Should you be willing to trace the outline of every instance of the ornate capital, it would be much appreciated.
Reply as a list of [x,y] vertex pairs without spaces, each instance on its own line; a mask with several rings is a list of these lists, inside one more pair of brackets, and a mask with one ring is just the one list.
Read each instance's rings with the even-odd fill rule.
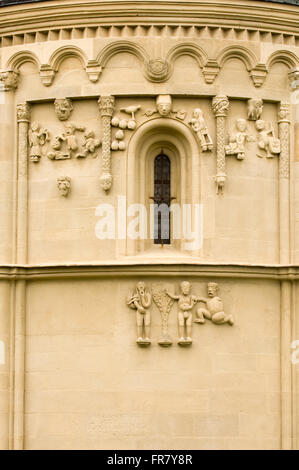
[[18,87],[19,73],[19,72],[12,70],[8,70],[10,71],[6,71],[0,72],[0,81],[4,90],[5,91],[9,91],[14,90]]
[[218,95],[213,98],[212,103],[212,108],[215,115],[217,117],[223,116],[226,117],[228,112],[229,104],[229,100],[227,96],[223,95]]
[[102,117],[105,116],[112,117],[114,110],[115,102],[115,98],[112,96],[101,96],[98,101],[98,102],[100,113]]
[[18,122],[29,122],[30,120],[30,107],[29,103],[22,103],[17,105],[17,118]]
[[293,91],[299,89],[299,67],[294,68],[296,69],[291,70],[288,74],[290,86]]
[[278,123],[284,123],[282,122],[289,123],[290,123],[290,110],[291,108],[289,103],[283,103],[283,101],[280,105],[280,108],[278,114]]

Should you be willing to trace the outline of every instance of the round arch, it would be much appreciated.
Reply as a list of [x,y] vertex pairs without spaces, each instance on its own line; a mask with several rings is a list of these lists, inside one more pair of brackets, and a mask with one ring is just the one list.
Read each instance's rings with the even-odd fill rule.
[[[158,117],[149,120],[142,124],[130,138],[127,151],[127,205],[136,204],[143,204],[147,209],[147,213],[150,214],[150,206],[153,191],[154,159],[162,150],[169,157],[171,164],[171,180],[172,196],[179,205],[188,204],[199,204],[201,200],[200,162],[200,154],[199,145],[194,134],[186,124],[175,119]],[[153,240],[127,240],[127,255],[135,255],[150,248],[153,244]],[[172,247],[176,250],[182,250],[184,242],[183,236],[180,240],[172,240]]]

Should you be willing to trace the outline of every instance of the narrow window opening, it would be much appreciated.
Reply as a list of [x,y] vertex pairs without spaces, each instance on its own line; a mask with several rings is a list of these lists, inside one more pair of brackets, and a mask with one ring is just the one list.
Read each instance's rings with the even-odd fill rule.
[[154,216],[154,226],[155,230],[154,235],[154,244],[170,244],[170,215],[171,193],[171,166],[170,159],[162,152],[155,158],[154,165],[154,201],[155,205]]

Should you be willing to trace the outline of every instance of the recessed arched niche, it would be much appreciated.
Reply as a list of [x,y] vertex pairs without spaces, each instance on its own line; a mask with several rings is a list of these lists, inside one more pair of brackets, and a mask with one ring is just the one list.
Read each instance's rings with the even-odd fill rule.
[[[145,239],[139,239],[133,240],[127,237],[126,254],[130,256],[144,253],[148,251],[159,257],[163,254],[162,250],[174,256],[182,254],[199,256],[200,249],[189,249],[184,224],[183,209],[188,219],[187,212],[191,210],[191,230],[194,224],[193,213],[195,205],[201,203],[200,168],[201,164],[199,146],[191,130],[183,123],[171,118],[157,118],[148,121],[139,127],[129,142],[127,154],[127,208],[133,204],[140,204],[146,208],[147,226],[147,232],[152,237]],[[170,192],[169,197],[171,205],[170,214],[170,226],[169,243],[158,243],[154,230],[154,204],[157,204],[157,190],[155,178],[155,163],[160,155],[164,155],[169,160]]]

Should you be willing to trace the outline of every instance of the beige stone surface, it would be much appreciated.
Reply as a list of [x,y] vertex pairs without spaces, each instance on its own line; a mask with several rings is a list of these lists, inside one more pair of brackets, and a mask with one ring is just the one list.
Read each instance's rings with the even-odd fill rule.
[[[217,2],[173,1],[53,1],[0,8],[0,403],[0,449],[299,449],[299,363],[292,363],[292,342],[299,340],[298,306],[299,302],[299,213],[298,70],[299,64],[298,7],[258,1]],[[126,205],[143,204],[148,216],[154,192],[154,159],[163,151],[170,160],[171,197],[176,204],[202,205],[202,244],[188,250],[186,232],[175,239],[172,219],[170,245],[157,245],[150,239],[132,239],[126,231],[124,237],[99,240],[100,205],[117,208],[120,197],[126,198]],[[144,336],[136,345],[136,322],[150,311],[150,347]],[[258,127],[254,115],[248,113],[248,100],[262,100],[262,114],[255,116],[266,124]],[[189,321],[193,312],[186,343],[179,346],[178,318]],[[136,286],[141,280],[152,297],[146,307]],[[201,306],[206,311],[205,324],[194,322]],[[207,283],[218,283],[217,295],[208,296]],[[182,281],[189,281],[192,289],[186,294],[179,289]],[[167,334],[173,345],[163,348],[159,342]],[[181,298],[171,302],[165,291]],[[231,318],[235,324],[215,324]],[[161,313],[165,315],[162,334]]]

